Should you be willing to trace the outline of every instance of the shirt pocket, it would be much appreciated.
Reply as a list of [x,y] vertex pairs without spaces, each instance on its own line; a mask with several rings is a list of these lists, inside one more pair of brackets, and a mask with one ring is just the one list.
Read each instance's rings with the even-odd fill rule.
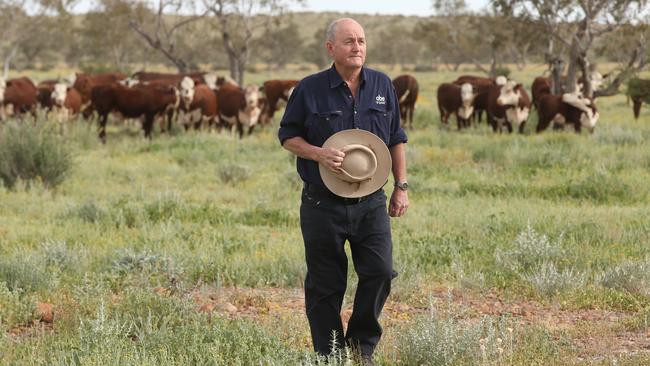
[[311,140],[310,142],[319,146],[323,144],[325,140],[335,133],[342,129],[342,110],[329,110],[327,111],[322,111],[313,113],[308,124],[308,135]]
[[372,132],[378,136],[384,141],[388,141],[391,119],[391,113],[387,110],[385,105],[373,105],[369,107],[367,117],[365,123],[363,123],[363,128],[368,130]]

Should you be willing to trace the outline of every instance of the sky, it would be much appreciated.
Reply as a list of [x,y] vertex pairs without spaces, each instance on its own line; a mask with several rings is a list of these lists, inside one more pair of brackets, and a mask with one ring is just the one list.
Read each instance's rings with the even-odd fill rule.
[[[332,11],[356,13],[377,14],[394,14],[409,15],[428,16],[433,15],[432,0],[365,0],[361,1],[349,0],[305,0],[303,5],[292,5],[289,10],[296,11],[313,11],[317,12],[326,11]],[[482,9],[487,5],[489,0],[465,0],[467,5],[470,10],[477,11]],[[78,2],[73,11],[79,13],[87,12],[94,2],[91,0],[82,0]]]
[[[429,0],[366,0],[362,1],[346,0],[305,0],[306,6],[292,6],[290,10],[299,11],[332,11],[375,14],[390,14],[413,15],[426,16],[433,15],[433,11],[432,7],[433,1]],[[469,9],[475,11],[480,10],[488,4],[488,0],[465,0]]]

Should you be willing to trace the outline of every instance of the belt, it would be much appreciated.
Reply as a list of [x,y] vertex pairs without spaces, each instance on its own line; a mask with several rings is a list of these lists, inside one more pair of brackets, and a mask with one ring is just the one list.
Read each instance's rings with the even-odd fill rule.
[[305,181],[304,186],[305,191],[311,194],[315,195],[319,197],[325,197],[344,204],[345,205],[352,205],[360,203],[367,200],[375,194],[376,192],[370,194],[365,196],[354,198],[348,198],[339,196],[333,193],[326,188],[318,185],[307,183]]

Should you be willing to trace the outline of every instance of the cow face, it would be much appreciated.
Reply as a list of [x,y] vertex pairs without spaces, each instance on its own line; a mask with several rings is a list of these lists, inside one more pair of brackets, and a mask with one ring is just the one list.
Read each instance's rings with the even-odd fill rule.
[[501,87],[499,96],[497,99],[497,105],[504,106],[517,106],[519,102],[520,97],[521,97],[520,93],[517,89],[518,84],[513,81],[508,81]]
[[216,74],[211,73],[209,74],[205,74],[203,77],[206,84],[209,88],[213,90],[217,90],[218,89],[217,82],[218,78]]
[[60,83],[58,83],[54,85],[54,89],[51,95],[52,100],[56,105],[61,107],[64,105],[67,94],[67,90],[68,88],[66,84]]
[[496,85],[501,86],[505,85],[507,82],[507,78],[505,76],[501,75],[500,75],[496,77],[495,82]]
[[250,85],[245,88],[244,92],[246,104],[246,109],[258,108],[259,100],[259,89],[256,85]]
[[181,89],[180,88],[180,93],[182,100],[186,107],[190,108],[189,107],[192,102],[194,98],[195,90],[195,82],[190,78],[186,76],[182,80],[180,85]]
[[458,114],[462,119],[469,119],[473,112],[473,102],[476,94],[474,94],[473,90],[473,86],[469,83],[465,83],[461,85],[460,91],[462,103],[462,107],[459,109]]

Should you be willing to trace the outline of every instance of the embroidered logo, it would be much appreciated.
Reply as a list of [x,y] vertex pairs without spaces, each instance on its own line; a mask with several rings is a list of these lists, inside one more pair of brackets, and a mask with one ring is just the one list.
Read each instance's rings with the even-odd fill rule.
[[385,97],[382,97],[382,96],[378,94],[375,99],[376,103],[376,104],[380,104],[382,105],[386,103],[385,101]]

